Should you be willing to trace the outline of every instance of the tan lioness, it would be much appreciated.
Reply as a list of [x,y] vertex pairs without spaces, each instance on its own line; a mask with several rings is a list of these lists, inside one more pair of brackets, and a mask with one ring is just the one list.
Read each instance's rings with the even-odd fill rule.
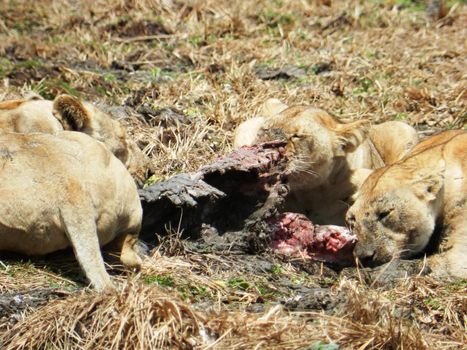
[[0,103],[0,131],[7,132],[29,133],[33,132],[54,133],[65,130],[83,132],[104,143],[113,154],[124,163],[139,185],[144,182],[149,166],[147,158],[132,140],[128,136],[124,127],[117,121],[90,103],[81,101],[71,95],[59,95],[53,102],[36,97],[32,97],[28,99],[4,101]]
[[122,163],[108,151],[104,145],[83,133],[65,131],[55,135],[42,133],[25,134],[15,133],[0,133],[0,251],[9,251],[33,256],[46,254],[71,246],[80,265],[93,286],[99,290],[112,288],[111,280],[105,269],[99,247],[115,239],[119,240],[122,245],[121,261],[127,266],[138,267],[141,261],[133,248],[140,230],[142,215],[142,210],[135,182]]
[[287,201],[285,210],[305,213],[314,223],[343,225],[350,198],[367,175],[370,169],[374,169],[396,161],[408,152],[418,141],[417,133],[413,128],[403,122],[389,122],[370,127],[367,121],[361,120],[350,123],[343,123],[323,110],[305,106],[297,106],[289,107],[278,100],[267,100],[263,108],[263,116],[250,119],[240,125],[235,134],[234,147],[250,145],[262,140],[281,139],[287,141],[286,152],[289,162],[286,174],[291,193]]
[[467,132],[459,130],[445,132],[427,139],[418,145],[402,160],[386,167],[374,171],[366,180],[359,191],[357,199],[347,214],[347,222],[359,239],[353,254],[364,262],[379,264],[387,262],[394,258],[409,258],[424,252],[429,244],[439,245],[438,254],[431,256],[429,265],[436,274],[467,278]]

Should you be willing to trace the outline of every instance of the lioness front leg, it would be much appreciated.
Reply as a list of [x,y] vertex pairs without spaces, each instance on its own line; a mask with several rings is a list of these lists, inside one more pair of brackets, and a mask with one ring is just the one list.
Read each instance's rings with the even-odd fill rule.
[[138,242],[138,238],[136,235],[128,234],[124,234],[119,237],[121,248],[120,260],[123,264],[125,266],[129,268],[136,269],[141,269],[142,259],[138,254],[136,250],[136,246]]
[[451,232],[445,244],[442,244],[441,253],[431,256],[428,260],[429,266],[432,270],[434,275],[442,277],[467,278],[467,251],[466,230],[467,220],[463,217],[458,219],[458,223],[451,226]]

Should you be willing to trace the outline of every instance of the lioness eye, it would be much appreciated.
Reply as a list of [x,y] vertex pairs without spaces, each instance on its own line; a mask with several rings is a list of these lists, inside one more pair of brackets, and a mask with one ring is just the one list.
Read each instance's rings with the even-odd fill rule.
[[300,139],[301,138],[300,135],[296,134],[293,134],[291,137],[291,139]]
[[386,211],[382,211],[379,213],[377,215],[378,220],[381,221],[385,219],[391,212],[393,210],[384,210]]

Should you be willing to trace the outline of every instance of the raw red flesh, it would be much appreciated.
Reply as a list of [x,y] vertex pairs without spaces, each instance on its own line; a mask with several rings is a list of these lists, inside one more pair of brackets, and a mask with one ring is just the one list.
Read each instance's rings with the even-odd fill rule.
[[304,258],[324,261],[329,262],[339,262],[344,263],[352,261],[352,251],[356,241],[356,237],[345,227],[330,225],[314,225],[305,215],[294,213],[284,213],[269,220],[271,228],[271,246],[276,252],[288,255],[300,256]]

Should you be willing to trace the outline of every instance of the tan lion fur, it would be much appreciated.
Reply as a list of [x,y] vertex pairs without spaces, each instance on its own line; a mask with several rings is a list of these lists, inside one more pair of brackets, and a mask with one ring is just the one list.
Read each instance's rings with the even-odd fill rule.
[[323,110],[306,106],[295,106],[289,107],[278,100],[272,99],[265,102],[260,116],[246,121],[239,126],[235,133],[234,146],[238,147],[272,139],[282,139],[287,142],[286,153],[290,161],[286,174],[291,190],[285,209],[305,213],[316,223],[342,225],[350,198],[371,170],[383,166],[401,158],[417,143],[418,138],[414,129],[403,122],[387,122],[377,126],[370,127],[368,121],[360,120],[350,123],[343,123]]
[[140,264],[140,259],[133,249],[140,228],[142,217],[142,210],[136,186],[132,178],[121,162],[110,153],[103,144],[82,133],[65,131],[55,135],[40,133],[29,134],[9,133],[0,134],[0,251],[7,251],[30,255],[42,255],[66,248],[71,246],[80,265],[93,286],[100,291],[112,287],[111,280],[105,269],[99,247],[108,243],[116,238],[120,240],[122,248],[122,263],[135,268]]
[[85,133],[102,142],[116,157],[122,161],[133,176],[136,182],[140,185],[144,182],[149,166],[147,158],[134,142],[129,138],[124,127],[117,121],[90,103],[82,101],[70,95],[61,95],[56,97],[54,101],[44,100],[40,98],[34,97],[28,99],[7,101],[0,102],[0,130],[7,132],[30,133],[34,132],[55,133],[64,130],[77,131]]
[[430,266],[436,274],[467,278],[467,132],[459,130],[445,132],[427,139],[415,147],[410,154],[400,161],[386,167],[374,171],[363,184],[358,194],[356,201],[347,213],[347,221],[357,235],[359,240],[353,253],[361,260],[379,264],[387,262],[394,258],[409,258],[423,253],[430,243],[438,249],[438,253],[430,257]]

